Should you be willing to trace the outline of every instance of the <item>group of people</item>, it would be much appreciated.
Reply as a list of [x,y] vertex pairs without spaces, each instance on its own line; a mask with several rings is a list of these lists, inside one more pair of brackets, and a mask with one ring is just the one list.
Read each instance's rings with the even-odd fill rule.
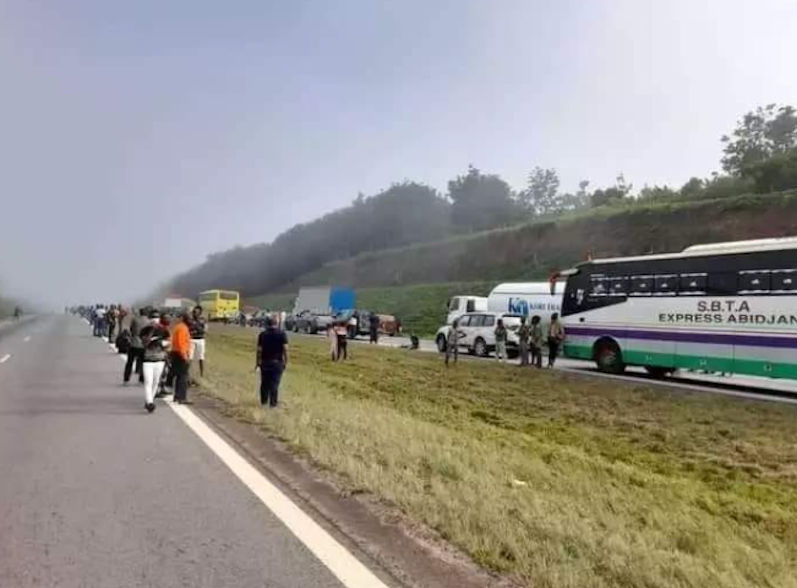
[[[532,316],[529,322],[524,315],[520,320],[520,325],[517,329],[518,347],[521,366],[534,366],[542,369],[543,348],[547,343],[548,351],[547,368],[553,368],[560,349],[565,339],[565,329],[557,313],[553,313],[547,329],[547,338],[539,315]],[[495,355],[497,361],[504,362],[507,358],[507,344],[509,336],[509,329],[505,324],[503,319],[499,318],[494,329],[495,343]],[[459,349],[459,342],[465,335],[459,328],[458,320],[454,320],[446,342],[445,363],[447,367],[450,361],[457,362]]]
[[[177,322],[173,327],[168,315],[153,308],[141,308],[137,313],[129,312],[120,305],[107,305],[100,304],[89,307],[78,307],[77,312],[89,321],[95,336],[108,338],[108,342],[115,342],[119,351],[127,354],[123,374],[123,385],[128,385],[134,372],[138,377],[138,381],[144,386],[146,410],[151,413],[155,410],[154,398],[166,395],[168,388],[174,387],[174,401],[181,404],[188,404],[189,369],[192,361],[198,362],[200,376],[204,376],[207,325],[201,306],[196,306],[190,314],[186,311],[179,313]],[[119,336],[113,339],[118,328]]]

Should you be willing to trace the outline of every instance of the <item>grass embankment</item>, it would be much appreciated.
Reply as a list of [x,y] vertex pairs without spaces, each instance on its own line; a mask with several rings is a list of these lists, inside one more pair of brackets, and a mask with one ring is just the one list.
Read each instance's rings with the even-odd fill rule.
[[282,386],[286,406],[275,412],[264,412],[256,403],[252,331],[222,329],[211,332],[208,390],[227,401],[236,417],[262,426],[336,476],[347,492],[370,492],[432,528],[485,567],[512,575],[529,586],[797,586],[797,408],[710,395],[690,394],[478,362],[464,362],[447,371],[437,356],[353,345],[353,361],[336,365],[328,361],[326,341],[296,337],[291,344],[292,361]]
[[[356,290],[358,308],[397,316],[401,321],[406,334],[415,334],[421,337],[432,336],[445,321],[446,315],[446,304],[451,297],[458,294],[466,294],[480,296],[487,296],[496,283],[492,282],[448,282],[443,283],[371,288],[361,288]],[[291,311],[296,294],[269,294],[245,300],[247,304],[273,310]]]

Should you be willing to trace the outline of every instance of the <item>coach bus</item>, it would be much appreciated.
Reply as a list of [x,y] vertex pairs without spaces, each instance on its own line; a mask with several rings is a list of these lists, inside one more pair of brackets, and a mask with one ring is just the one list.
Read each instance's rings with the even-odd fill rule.
[[240,309],[240,298],[239,293],[235,291],[219,290],[209,290],[200,293],[198,299],[200,305],[201,305],[208,320],[214,321],[218,320],[231,319],[237,317]]
[[567,277],[562,313],[566,331],[564,354],[568,357],[595,361],[601,371],[620,374],[628,365],[643,366],[654,376],[664,376],[680,368],[695,370],[797,379],[797,237],[691,246],[679,253],[593,260],[558,275]]

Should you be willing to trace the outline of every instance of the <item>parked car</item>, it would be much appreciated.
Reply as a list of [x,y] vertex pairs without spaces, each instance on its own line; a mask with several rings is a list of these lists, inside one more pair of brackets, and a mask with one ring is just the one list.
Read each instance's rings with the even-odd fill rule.
[[[320,331],[326,330],[331,325],[334,320],[332,316],[316,314],[310,311],[305,310],[296,315],[290,323],[291,329],[295,332],[303,332],[309,334],[315,334]],[[286,325],[289,323],[286,320]]]
[[401,333],[402,329],[401,322],[393,315],[379,314],[380,322],[380,328],[379,326],[380,333],[385,334],[391,337]]
[[375,314],[379,319],[379,333],[391,336],[401,332],[401,325],[394,315],[378,314],[366,310],[356,310],[350,313],[341,313],[340,317],[344,314],[348,314],[355,319],[356,324],[350,324],[349,329],[349,338],[355,338],[360,335],[367,336],[370,334],[370,318]]
[[[459,340],[459,348],[464,348],[470,353],[486,358],[495,348],[495,337],[494,332],[498,319],[502,319],[507,330],[507,354],[514,354],[518,353],[519,343],[517,333],[521,323],[521,316],[498,312],[476,312],[463,314],[459,319],[459,330],[463,335]],[[449,326],[439,329],[436,339],[438,349],[443,353],[446,349],[446,343]]]

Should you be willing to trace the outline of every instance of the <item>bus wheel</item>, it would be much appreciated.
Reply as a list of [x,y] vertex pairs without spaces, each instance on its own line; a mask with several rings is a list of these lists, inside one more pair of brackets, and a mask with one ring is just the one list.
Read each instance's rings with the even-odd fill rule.
[[657,366],[644,366],[649,375],[653,377],[658,379],[663,378],[670,375],[674,372],[674,369],[665,367]]
[[446,339],[442,334],[437,336],[436,342],[437,348],[440,353],[445,353],[447,345],[446,340]]
[[595,360],[600,371],[615,374],[620,374],[625,370],[625,366],[622,360],[622,354],[620,349],[616,342],[610,339],[598,341],[595,351]]

